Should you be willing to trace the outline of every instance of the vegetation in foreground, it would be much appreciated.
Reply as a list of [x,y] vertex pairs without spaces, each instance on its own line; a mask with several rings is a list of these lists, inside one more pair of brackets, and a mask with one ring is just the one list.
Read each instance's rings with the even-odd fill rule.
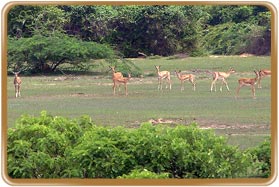
[[75,119],[69,119],[62,117],[49,115],[44,110],[39,117],[35,117],[26,115],[21,117],[17,122],[15,128],[8,129],[8,175],[13,178],[226,178],[269,177],[271,173],[270,157],[271,153],[269,139],[257,148],[246,150],[241,150],[234,146],[228,145],[225,138],[221,136],[217,136],[210,130],[201,130],[194,124],[186,126],[180,125],[174,128],[161,125],[154,126],[148,123],[142,124],[140,128],[135,129],[120,127],[111,128],[94,125],[89,117],[85,116]]

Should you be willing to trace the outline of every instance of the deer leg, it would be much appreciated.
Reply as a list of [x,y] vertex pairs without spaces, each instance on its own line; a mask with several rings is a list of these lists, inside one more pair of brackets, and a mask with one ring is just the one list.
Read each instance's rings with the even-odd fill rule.
[[116,83],[114,81],[113,88],[113,95],[115,95]]
[[262,79],[261,75],[258,80],[258,88],[262,88],[261,85],[261,77]]
[[215,91],[216,93],[216,80],[213,80],[211,84],[211,89],[210,90],[212,93],[213,87],[214,85]]
[[224,79],[223,78],[223,83],[225,83],[227,90],[230,91],[226,80]]
[[161,81],[159,77],[158,79],[158,90],[162,89],[161,86]]
[[255,92],[255,87],[253,86],[251,86],[252,93],[253,99],[256,99]]
[[222,88],[224,83],[224,81],[223,79],[220,87],[220,92],[222,92]]
[[125,82],[125,94],[127,97],[128,93],[127,88],[127,84]]
[[21,97],[20,90],[20,85],[18,85],[18,96]]
[[193,79],[188,80],[190,81],[193,87],[194,92],[195,90],[195,83]]
[[15,97],[17,98],[18,97],[17,86],[16,84],[15,86]]
[[181,91],[185,90],[184,89],[183,81],[181,81]]
[[240,84],[237,89],[236,92],[236,97],[240,96],[239,95],[240,88],[241,88],[245,85]]

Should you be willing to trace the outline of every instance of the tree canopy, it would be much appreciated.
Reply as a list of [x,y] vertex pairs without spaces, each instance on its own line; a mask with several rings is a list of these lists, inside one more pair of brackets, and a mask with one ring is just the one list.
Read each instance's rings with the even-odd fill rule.
[[[25,62],[27,63],[25,68],[30,68],[34,71],[53,71],[60,65],[64,63],[76,63],[86,61],[89,59],[108,59],[114,57],[114,51],[108,46],[94,42],[89,42],[76,39],[76,38],[61,34],[58,33],[51,36],[47,37],[40,35],[34,35],[29,38],[23,38],[19,39],[9,38],[8,52],[9,60],[12,62],[19,62],[17,63]],[[21,65],[16,63],[12,65],[18,66]]]
[[[245,53],[251,53],[259,55],[269,55],[271,45],[271,12],[265,6],[247,5],[187,5],[183,6],[167,5],[137,6],[133,5],[127,6],[111,6],[67,5],[44,5],[40,6],[22,5],[17,5],[12,8],[8,14],[9,57],[9,61],[27,61],[36,67],[42,63],[51,62],[50,66],[53,70],[63,62],[69,62],[87,60],[91,58],[98,58],[112,55],[112,51],[123,57],[137,57],[139,53],[150,55],[170,56],[180,53],[186,54],[190,56],[199,56],[211,54],[220,54],[229,55]],[[104,45],[102,51],[96,49],[97,44]],[[26,53],[34,50],[35,54]],[[42,49],[37,52],[36,49]]]

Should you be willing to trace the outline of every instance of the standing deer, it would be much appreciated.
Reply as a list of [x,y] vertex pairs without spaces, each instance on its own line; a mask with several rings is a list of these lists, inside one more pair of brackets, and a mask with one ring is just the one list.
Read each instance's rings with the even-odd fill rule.
[[188,81],[192,84],[194,92],[196,87],[195,79],[195,75],[191,74],[181,74],[181,70],[180,69],[177,73],[176,69],[175,72],[177,76],[181,83],[181,91],[184,90],[184,86],[183,84],[186,80],[190,80]]
[[223,84],[225,84],[228,91],[230,91],[227,83],[226,78],[228,78],[229,77],[231,73],[235,73],[235,70],[232,68],[230,68],[228,72],[212,72],[213,78],[213,80],[211,84],[211,88],[210,90],[212,93],[213,87],[214,85],[215,91],[216,93],[216,82],[217,80],[221,80],[222,81],[222,85],[220,86],[220,90],[222,93],[222,88]]
[[258,71],[254,71],[254,72],[256,75],[256,77],[254,78],[242,78],[238,80],[239,85],[236,90],[236,98],[237,98],[239,94],[239,90],[244,86],[249,86],[251,87],[252,95],[254,99],[256,98],[255,93],[255,85],[256,85],[258,80],[260,76]]
[[15,96],[16,98],[21,96],[20,91],[22,81],[20,77],[19,76],[20,71],[18,72],[11,72],[15,75],[14,80],[15,94]]
[[[125,86],[125,94],[127,97],[128,93],[127,84],[130,79],[131,79],[131,75],[129,72],[128,77],[124,77],[116,79],[115,80],[116,85],[117,84],[121,85],[119,84],[124,84]],[[114,96],[115,94],[115,84],[114,85],[114,89],[113,87],[114,91]]]
[[114,93],[115,95],[115,90],[116,86],[118,86],[119,87],[119,91],[120,91],[120,85],[119,84],[117,85],[117,84],[115,80],[118,79],[119,79],[123,78],[123,74],[120,72],[116,72],[115,67],[113,66],[109,66],[110,70],[111,68],[112,74],[113,85],[114,83],[113,87]]
[[[160,67],[162,66],[156,66],[155,64],[156,71],[157,69],[158,81],[158,90],[162,90],[162,80],[164,80],[164,79],[168,82],[169,86],[170,91],[171,90],[171,86],[170,73],[169,71],[160,71]],[[167,84],[166,87],[167,89]]]
[[127,86],[127,82],[130,80],[131,76],[132,75],[128,74],[128,77],[123,77],[123,74],[120,72],[116,72],[115,67],[108,66],[110,67],[108,68],[110,68],[112,72],[113,88],[113,94],[115,95],[116,90],[115,92],[117,86],[118,86],[120,90],[120,84],[124,84],[125,86],[125,95],[128,95]]
[[271,70],[263,69],[259,71],[259,77],[258,84],[258,88],[262,88],[261,83],[261,79],[267,76],[271,76]]

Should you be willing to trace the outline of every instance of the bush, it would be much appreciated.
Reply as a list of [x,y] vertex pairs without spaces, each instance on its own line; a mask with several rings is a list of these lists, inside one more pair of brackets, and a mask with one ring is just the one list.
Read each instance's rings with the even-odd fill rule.
[[56,70],[56,68],[65,63],[72,64],[76,66],[81,63],[87,62],[91,59],[105,59],[108,61],[113,58],[117,58],[114,50],[110,46],[93,42],[88,42],[82,41],[64,34],[58,33],[48,37],[40,35],[35,35],[29,38],[21,38],[17,39],[13,38],[8,38],[8,65],[11,70],[14,66],[14,69],[20,70],[29,71],[29,73],[44,72],[52,72]]
[[160,125],[154,126],[148,123],[142,124],[138,129],[132,129],[121,127],[114,128],[98,126],[94,125],[89,117],[85,116],[74,120],[56,116],[52,116],[43,111],[39,117],[35,117],[26,115],[17,120],[15,128],[8,129],[8,175],[13,178],[119,178],[165,178],[168,176],[170,178],[226,178],[249,177],[249,169],[257,162],[258,173],[268,175],[270,172],[270,157],[263,154],[271,147],[266,143],[252,151],[243,151],[234,146],[228,145],[227,140],[223,137],[215,135],[213,131],[209,130],[200,130],[196,124],[185,126],[180,125],[173,128],[168,126]]
[[126,179],[164,179],[169,178],[168,173],[157,174],[153,172],[151,172],[145,169],[141,170],[134,170],[130,173],[128,175],[124,175],[120,177],[117,178]]
[[53,178],[62,177],[64,172],[71,166],[71,164],[66,153],[77,141],[83,134],[86,129],[92,126],[90,118],[84,116],[76,120],[69,120],[62,117],[52,116],[43,111],[39,117],[35,117],[27,115],[23,115],[16,123],[15,128],[8,129],[8,144],[7,148],[8,158],[8,175],[14,178]]
[[[235,23],[226,23],[217,25],[209,28],[208,32],[203,36],[202,45],[207,51],[212,54],[231,55],[237,55],[243,53],[251,53],[260,55],[264,55],[268,54],[270,50],[269,45],[270,47],[270,42],[267,30],[265,27],[263,27],[243,22],[244,23]],[[254,45],[263,40],[263,37],[265,42],[260,45]],[[191,56],[199,56],[203,54],[198,52],[196,54]]]
[[257,177],[262,177],[267,178],[271,176],[271,140],[272,139],[268,138],[263,143],[258,146],[254,148],[249,149],[248,151],[252,156],[254,165],[253,163],[252,167],[253,166],[251,170],[254,171],[251,173]]

